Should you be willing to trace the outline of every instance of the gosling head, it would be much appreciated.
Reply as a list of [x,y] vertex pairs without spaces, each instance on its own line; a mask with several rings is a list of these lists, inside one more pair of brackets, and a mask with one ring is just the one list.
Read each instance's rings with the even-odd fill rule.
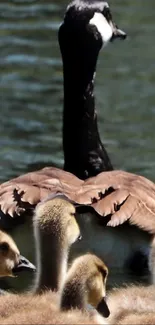
[[102,260],[96,256],[88,253],[87,258],[87,266],[89,270],[90,268],[90,273],[88,279],[87,278],[88,298],[88,303],[95,307],[99,313],[101,313],[104,317],[108,317],[110,314],[109,309],[106,302],[106,284],[108,273],[108,269]]
[[109,42],[117,38],[124,39],[127,37],[126,33],[119,29],[115,23],[113,22],[112,15],[110,8],[107,2],[101,0],[95,1],[97,0],[73,0],[68,6],[66,12],[63,23],[60,28],[59,33],[59,37],[60,45],[63,44],[63,49],[65,46],[65,42],[67,49],[69,45],[69,50],[74,47],[79,48],[84,52],[86,49],[94,51],[99,50]]
[[48,234],[52,236],[53,240],[60,244],[64,247],[69,247],[75,242],[81,238],[80,230],[75,218],[76,211],[74,206],[66,196],[59,194],[61,195],[56,195],[49,197],[38,205],[36,208],[36,212],[34,218],[34,224],[35,228],[39,228],[39,232],[43,235],[47,236]]
[[18,272],[26,269],[27,270],[35,271],[36,270],[35,266],[31,263],[26,258],[21,255],[14,241],[9,235],[2,231],[0,231],[0,276],[2,277],[7,276],[12,277],[16,276]]
[[96,256],[91,254],[86,254],[75,259],[67,274],[66,280],[62,292],[61,299],[61,303],[60,305],[62,310],[68,310],[72,308],[74,309],[78,308],[79,309],[85,310],[88,304],[92,305],[95,309],[105,317],[108,317],[110,313],[108,307],[106,303],[106,283],[108,272],[108,270],[103,261]]

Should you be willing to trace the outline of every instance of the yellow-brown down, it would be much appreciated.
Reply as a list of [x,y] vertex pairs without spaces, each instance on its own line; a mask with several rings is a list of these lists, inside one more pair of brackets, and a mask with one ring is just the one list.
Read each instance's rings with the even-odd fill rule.
[[[96,310],[89,311],[85,309],[80,310],[78,307],[78,300],[77,302],[77,306],[74,310],[75,305],[70,309],[71,305],[71,301],[69,301],[69,294],[71,300],[74,290],[79,290],[79,296],[84,298],[83,301],[87,303],[91,303],[96,307],[105,295],[105,288],[108,271],[107,268],[99,258],[91,254],[87,254],[76,259],[73,263],[67,274],[66,280],[61,291],[61,295],[65,296],[67,293],[68,309],[61,299],[61,303],[60,303],[62,310],[64,306],[67,311],[60,311],[59,306],[59,295],[50,291],[47,292],[40,296],[24,295],[16,295],[15,299],[9,301],[9,297],[4,297],[1,306],[4,305],[8,307],[3,310],[3,317],[0,317],[0,324],[73,324],[107,324],[106,320],[101,317]],[[0,316],[3,308],[0,307]],[[86,308],[86,305],[82,306]],[[79,298],[77,294],[77,299]],[[10,308],[9,313],[8,308]],[[81,284],[81,287],[78,285]]]

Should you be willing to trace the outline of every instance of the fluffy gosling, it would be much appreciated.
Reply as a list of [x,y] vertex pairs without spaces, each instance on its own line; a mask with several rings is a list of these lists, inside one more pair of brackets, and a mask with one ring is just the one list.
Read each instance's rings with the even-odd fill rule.
[[18,272],[27,269],[25,270],[30,270],[35,271],[36,269],[34,265],[27,260],[24,256],[20,255],[20,253],[16,244],[11,236],[4,232],[0,230],[0,277],[15,277]]

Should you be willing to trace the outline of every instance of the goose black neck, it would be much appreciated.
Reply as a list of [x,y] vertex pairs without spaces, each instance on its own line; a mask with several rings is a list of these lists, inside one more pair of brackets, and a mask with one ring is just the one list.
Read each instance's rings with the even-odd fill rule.
[[64,84],[64,100],[63,123],[63,138],[64,160],[65,160],[64,169],[72,173],[82,179],[97,175],[100,172],[113,169],[109,158],[100,138],[98,129],[96,107],[95,109],[94,87],[94,83],[97,60],[100,48],[92,45],[82,46],[75,44],[60,44],[63,62]]

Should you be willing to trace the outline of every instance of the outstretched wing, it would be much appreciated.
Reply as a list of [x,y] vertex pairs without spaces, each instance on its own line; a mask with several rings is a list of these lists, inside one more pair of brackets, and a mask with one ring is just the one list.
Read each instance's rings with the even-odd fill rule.
[[13,217],[22,215],[25,211],[33,209],[35,205],[50,194],[60,192],[64,194],[70,199],[76,203],[92,206],[101,217],[108,217],[108,221],[107,225],[114,227],[119,225],[128,220],[132,224],[136,225],[142,229],[152,233],[155,233],[155,184],[144,177],[122,171],[116,171],[104,172],[94,177],[88,179],[84,181],[69,173],[53,167],[48,167],[35,172],[29,173],[4,183],[0,187],[0,204],[1,210],[4,214],[8,214]]

